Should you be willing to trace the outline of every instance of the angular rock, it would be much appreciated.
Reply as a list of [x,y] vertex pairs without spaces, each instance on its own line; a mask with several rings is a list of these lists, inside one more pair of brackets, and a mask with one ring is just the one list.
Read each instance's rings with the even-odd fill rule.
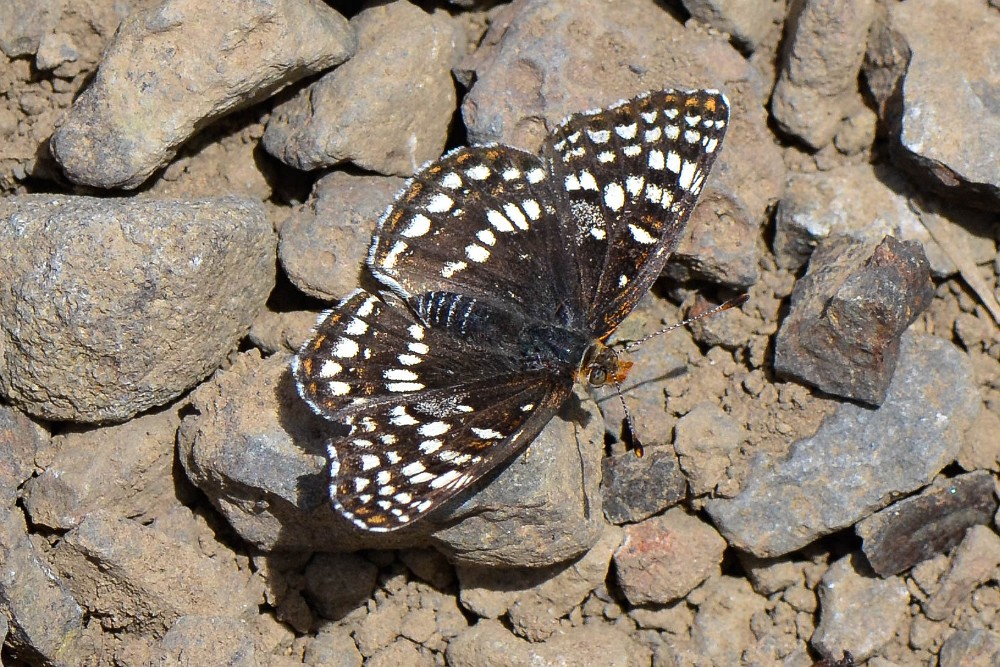
[[310,0],[277,0],[265,3],[235,0],[207,4],[189,0],[166,0],[158,6],[134,13],[122,23],[106,51],[93,81],[76,100],[67,118],[51,139],[50,149],[71,182],[105,188],[135,188],[174,157],[179,147],[199,129],[233,111],[256,102],[295,81],[343,62],[355,52],[355,35],[345,19],[324,4]]
[[976,525],[990,525],[998,506],[992,475],[984,470],[948,479],[940,480],[918,495],[895,503],[858,523],[854,530],[863,541],[862,549],[875,572],[882,576],[898,574],[908,569],[919,562],[948,551],[959,543],[970,528]]
[[797,282],[792,295],[790,310],[776,336],[774,367],[778,375],[817,387],[825,392],[877,405],[883,401],[894,372],[899,352],[899,336],[930,303],[933,293],[927,262],[920,245],[915,242],[902,243],[889,236],[874,248],[842,238],[827,240],[811,257],[809,272]]
[[989,526],[977,525],[969,529],[964,538],[955,550],[949,570],[939,579],[937,590],[923,603],[923,609],[926,616],[932,620],[942,621],[948,619],[959,605],[969,604],[973,591],[978,587],[996,578],[1000,562],[1000,538]]
[[690,594],[688,601],[698,608],[691,629],[691,655],[681,656],[680,664],[696,664],[707,658],[714,665],[741,665],[744,652],[755,643],[753,620],[755,615],[763,613],[768,605],[767,599],[755,593],[747,581],[727,576],[714,576],[701,587]]
[[338,620],[365,603],[371,596],[376,586],[378,568],[369,561],[355,554],[317,554],[310,562],[305,571],[306,596],[319,614],[328,619]]
[[559,620],[578,606],[591,591],[604,585],[613,553],[621,543],[623,534],[621,529],[609,525],[594,546],[581,557],[538,586],[521,594],[509,608],[508,615],[512,630],[517,634],[531,641],[540,641],[551,637],[560,627]]
[[282,267],[294,285],[307,295],[328,300],[340,300],[358,287],[376,223],[404,184],[403,178],[356,175],[341,172],[333,172],[320,178],[315,185],[309,206],[295,212],[281,225],[278,252]]
[[266,659],[256,651],[251,625],[244,620],[221,616],[186,615],[177,619],[163,637],[151,664],[164,665],[225,665],[229,667],[255,667]]
[[19,489],[35,472],[37,451],[49,441],[47,433],[22,413],[9,407],[0,405],[0,506],[6,511],[11,511],[19,497]]
[[938,659],[938,667],[992,667],[1000,663],[1000,634],[983,629],[974,629],[970,630],[959,630],[946,639],[941,647]]
[[7,0],[0,9],[0,51],[9,58],[13,58],[33,54],[38,50],[41,40],[56,27],[62,13],[62,6],[60,2],[37,2],[33,0]]
[[744,48],[752,53],[766,41],[777,40],[778,34],[778,27],[783,19],[783,6],[779,3],[748,3],[741,0],[682,0],[685,9],[697,20],[730,35]]
[[459,564],[456,568],[459,584],[459,599],[463,608],[481,618],[496,619],[506,614],[510,608],[522,594],[528,593],[535,588],[542,585],[551,578],[556,576],[568,566],[564,564],[542,568],[497,568],[484,566]]
[[21,658],[31,658],[43,664],[65,667],[83,663],[95,650],[86,637],[84,612],[64,583],[36,550],[29,539],[23,514],[19,511],[5,508],[0,514],[0,588],[0,615],[9,620],[9,629],[3,645],[11,647]]
[[715,404],[703,403],[696,406],[677,422],[674,446],[679,458],[679,462],[693,495],[698,496],[717,492],[728,480],[727,472],[739,452],[740,445],[745,441],[748,435],[744,428]]
[[931,336],[906,334],[902,340],[899,362],[885,401],[878,410],[845,402],[812,436],[793,443],[787,456],[780,459],[756,456],[737,496],[730,499],[710,499],[705,505],[714,522],[730,545],[762,557],[780,556],[800,548],[822,536],[851,525],[900,497],[925,485],[956,456],[964,432],[980,410],[981,402],[967,357],[948,342]]
[[718,573],[726,543],[711,526],[680,508],[675,508],[662,515],[625,527],[625,539],[614,555],[616,579],[629,602],[634,605],[653,604],[668,604],[684,596],[710,576]]
[[450,642],[446,654],[447,664],[453,667],[533,667],[537,665],[558,665],[562,667],[619,667],[648,664],[650,660],[649,650],[637,642],[622,630],[600,623],[568,628],[546,641],[534,643],[518,638],[497,621],[487,619],[471,627]]
[[557,416],[528,449],[529,454],[515,457],[506,468],[449,506],[412,529],[390,533],[358,531],[335,511],[328,495],[329,479],[325,446],[337,427],[312,414],[296,392],[288,370],[290,359],[279,355],[263,361],[249,352],[191,394],[195,414],[182,421],[179,437],[180,459],[190,480],[201,489],[243,538],[263,550],[308,549],[318,551],[351,551],[369,547],[383,549],[433,545],[455,562],[537,567],[568,560],[591,548],[600,535],[599,461],[603,428],[592,401],[573,410],[572,401],[566,411],[572,422]]
[[60,576],[67,581],[76,599],[93,615],[101,618],[107,630],[145,631],[160,636],[180,617],[211,609],[219,615],[237,618],[256,608],[258,600],[233,563],[228,567],[222,562],[204,556],[190,546],[171,541],[156,531],[129,520],[100,511],[89,515],[74,529],[66,533],[52,553],[53,563]]
[[791,36],[786,45],[779,77],[771,102],[772,114],[782,130],[801,139],[816,150],[831,141],[842,120],[859,112],[861,102],[857,89],[857,80],[865,50],[869,28],[874,17],[874,0],[806,0],[794,6],[785,30]]
[[908,66],[902,81],[895,82],[900,94],[891,120],[898,119],[893,138],[893,158],[923,184],[966,205],[972,204],[995,211],[1000,209],[1000,171],[996,167],[996,157],[1000,152],[1000,111],[992,98],[1000,71],[1000,63],[981,55],[1000,50],[1000,15],[984,3],[954,3],[947,0],[933,0],[916,7],[906,3],[891,5],[891,29],[902,38],[909,53]]
[[62,433],[53,438],[53,452],[42,473],[30,480],[26,486],[23,501],[33,524],[63,531],[73,528],[90,512],[113,506],[119,515],[147,522],[175,507],[179,507],[173,472],[176,432],[181,421],[175,409],[168,409],[161,412],[142,416],[123,424],[87,431]]
[[[806,264],[814,248],[828,238],[846,236],[863,243],[876,243],[888,235],[906,241],[919,241],[923,246],[933,275],[940,277],[954,274],[957,270],[953,262],[932,237],[911,205],[911,198],[919,195],[901,172],[885,165],[862,164],[841,167],[817,173],[796,174],[789,179],[775,216],[774,252],[779,266],[794,272]],[[947,215],[950,235],[975,264],[986,264],[997,254],[996,243],[991,241],[992,217],[969,210],[953,209]]]
[[686,496],[687,482],[680,469],[676,454],[667,447],[646,447],[644,454],[640,459],[633,451],[607,457],[602,460],[602,484],[601,488],[605,518],[615,524],[638,522],[677,504]]
[[459,39],[446,12],[429,13],[408,2],[370,4],[350,21],[359,38],[356,57],[276,108],[262,140],[267,151],[283,162],[298,169],[309,170],[349,161],[364,169],[386,174],[411,175],[426,163],[439,157],[445,145],[448,129],[456,107],[456,94],[451,72],[456,60]]
[[846,556],[835,562],[824,576],[818,589],[820,604],[819,623],[809,643],[826,659],[837,660],[847,651],[858,661],[865,661],[893,639],[899,627],[907,620],[910,595],[904,582],[897,577],[882,579],[872,576],[862,558],[858,554]]
[[268,295],[274,280],[274,236],[259,203],[231,198],[189,201],[117,200],[33,194],[0,201],[0,246],[13,250],[0,256],[0,323],[0,393],[31,414],[47,419],[92,422],[123,420],[152,407],[165,404],[204,378],[246,332]]
[[[696,208],[689,226],[691,235],[701,228],[722,229],[715,221],[756,230],[780,192],[785,168],[773,141],[769,138],[763,108],[771,87],[725,39],[681,26],[671,13],[641,0],[619,0],[613,3],[575,0],[524,0],[505,19],[493,22],[477,52],[463,66],[474,72],[475,84],[463,100],[462,110],[470,143],[498,142],[536,152],[547,132],[568,114],[583,109],[603,107],[643,91],[671,87],[724,87],[732,103],[732,122],[724,148],[701,199],[715,204]],[[738,250],[753,258],[739,265],[756,270],[756,243]],[[731,279],[747,280],[747,270],[722,275],[723,283]],[[676,255],[696,255],[683,242]],[[722,257],[736,250],[726,245]]]

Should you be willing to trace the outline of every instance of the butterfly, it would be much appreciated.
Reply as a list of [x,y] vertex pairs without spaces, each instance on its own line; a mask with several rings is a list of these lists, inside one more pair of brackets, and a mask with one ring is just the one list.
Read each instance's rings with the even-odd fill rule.
[[577,380],[599,385],[623,380],[629,366],[605,342],[657,279],[681,236],[718,153],[728,125],[729,105],[725,95],[715,90],[661,90],[604,108],[571,115],[548,134],[539,156],[502,144],[455,149],[416,174],[380,219],[369,252],[367,267],[385,289],[379,294],[358,290],[320,318],[313,334],[292,362],[298,393],[318,415],[345,426],[348,434],[329,438],[331,497],[337,510],[359,529],[388,532],[412,524],[523,450],[568,399]]

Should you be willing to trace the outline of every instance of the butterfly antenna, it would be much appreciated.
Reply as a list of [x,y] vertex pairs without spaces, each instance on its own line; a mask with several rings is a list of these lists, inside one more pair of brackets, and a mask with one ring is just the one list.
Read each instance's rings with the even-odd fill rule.
[[730,309],[743,305],[749,298],[749,294],[742,294],[723,303],[709,310],[649,334],[639,339],[630,342],[624,345],[623,350],[627,352],[632,351],[645,342],[653,338],[700,320],[710,317]]

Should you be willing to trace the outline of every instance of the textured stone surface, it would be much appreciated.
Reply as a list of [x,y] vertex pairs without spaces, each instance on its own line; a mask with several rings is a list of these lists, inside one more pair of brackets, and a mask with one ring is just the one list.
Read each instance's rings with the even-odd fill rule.
[[1000,568],[1000,539],[991,527],[979,525],[969,529],[964,538],[955,550],[949,570],[939,580],[937,589],[923,604],[924,613],[928,618],[939,621],[948,619],[959,605],[968,605],[973,592],[977,587],[995,579]]
[[790,37],[787,43],[779,77],[771,102],[771,113],[783,130],[799,138],[813,148],[820,148],[832,139],[843,119],[860,112],[861,106],[856,83],[864,54],[869,27],[874,17],[875,2],[871,0],[805,0],[796,5],[786,29]]
[[728,480],[728,471],[747,434],[738,422],[717,406],[703,403],[696,406],[679,420],[675,429],[675,445],[680,464],[693,495],[703,495],[717,492],[725,487]]
[[453,667],[533,667],[537,665],[557,664],[561,667],[635,667],[650,663],[649,651],[622,631],[608,626],[593,626],[568,628],[544,642],[531,643],[517,637],[496,621],[482,621],[460,635],[451,642],[446,653],[448,664]]
[[[816,173],[796,174],[789,178],[775,217],[774,253],[780,267],[795,271],[805,265],[814,248],[828,238],[844,235],[861,242],[876,243],[888,235],[907,241],[914,240],[922,244],[932,271],[938,277],[950,275],[957,270],[953,262],[932,237],[911,205],[911,199],[919,193],[905,178],[902,172],[885,165],[862,164],[847,166]],[[953,209],[948,216],[949,235],[962,252],[979,265],[988,262],[996,255],[997,249],[991,233],[993,219],[988,215],[965,209]]]
[[67,580],[75,598],[92,614],[108,618],[111,626],[120,629],[145,630],[160,635],[179,617],[211,609],[218,614],[235,618],[247,612],[256,602],[253,590],[238,574],[234,563],[221,562],[200,554],[191,546],[173,541],[157,531],[133,521],[118,518],[105,511],[90,513],[77,527],[66,533],[52,554],[55,569]]
[[680,508],[675,508],[662,515],[626,527],[624,540],[614,555],[615,572],[618,583],[629,602],[635,605],[652,604],[668,604],[684,596],[711,575],[718,573],[726,543],[711,526]]
[[793,443],[787,456],[777,459],[757,455],[738,495],[731,499],[711,499],[705,506],[729,544],[762,557],[778,556],[799,549],[819,537],[849,526],[895,499],[926,484],[957,455],[963,433],[980,410],[980,397],[972,381],[972,370],[966,357],[948,342],[929,336],[905,335],[898,365],[885,400],[878,410],[845,403],[821,425],[815,435]]
[[411,530],[388,534],[356,531],[334,509],[329,499],[325,444],[337,427],[313,415],[297,396],[288,371],[289,357],[276,356],[264,361],[254,354],[241,356],[234,365],[194,392],[192,400],[196,413],[183,421],[179,437],[181,460],[188,475],[244,538],[264,550],[298,548],[347,551],[368,547],[393,548],[433,545],[455,562],[537,567],[571,559],[589,549],[600,536],[599,457],[603,427],[592,402],[568,406],[564,418],[556,417],[529,448],[528,453],[514,458],[504,469],[452,503],[447,510]]
[[900,335],[930,304],[933,294],[928,265],[921,246],[917,242],[902,243],[888,236],[875,247],[841,237],[828,240],[814,253],[810,271],[796,282],[789,311],[776,336],[774,367],[780,376],[814,386],[828,393],[876,405],[883,401],[896,367]]
[[281,225],[278,251],[281,264],[292,283],[305,294],[327,300],[340,300],[358,287],[369,245],[378,220],[403,186],[405,180],[395,177],[356,175],[337,171],[320,178],[315,186],[308,205],[297,210]]
[[423,164],[438,157],[444,148],[447,131],[456,107],[456,93],[450,70],[456,62],[459,37],[445,12],[428,13],[408,2],[369,4],[350,21],[358,36],[358,52],[353,59],[276,108],[263,139],[266,150],[285,163],[305,171],[348,161],[369,171],[407,176],[416,172]]
[[[908,66],[900,86],[898,133],[894,140],[895,159],[923,183],[966,204],[973,202],[992,210],[1000,209],[1000,171],[996,167],[996,157],[1000,152],[1000,110],[995,101],[1000,65],[995,58],[983,58],[982,53],[996,53],[1000,46],[1000,13],[982,3],[965,3],[948,0],[932,0],[917,7],[907,3],[891,5],[891,26],[903,39],[909,51]],[[956,68],[954,62],[964,62],[963,67]]]
[[729,34],[743,47],[753,52],[757,47],[778,37],[778,23],[783,19],[782,12],[784,8],[781,2],[768,1],[755,3],[748,3],[743,0],[683,0],[684,8],[697,20]]
[[905,619],[910,598],[905,584],[898,576],[881,579],[873,576],[862,558],[856,555],[844,557],[835,562],[824,576],[818,589],[820,604],[820,622],[809,643],[822,655],[831,660],[841,659],[844,651],[848,651],[859,661],[865,661],[891,640]]
[[646,447],[642,458],[631,452],[605,457],[602,462],[602,495],[605,517],[614,524],[640,521],[679,503],[686,496],[687,484],[678,464],[676,453],[665,447]]
[[267,4],[245,0],[226,0],[209,4],[188,0],[168,0],[155,7],[129,15],[108,47],[92,83],[78,99],[50,143],[52,152],[72,182],[104,188],[135,188],[175,156],[177,149],[200,128],[225,114],[255,102],[298,79],[339,64],[354,54],[356,39],[346,20],[326,5],[310,0],[276,0]]
[[916,496],[898,502],[866,518],[856,526],[856,533],[864,540],[862,548],[874,571],[881,576],[898,574],[923,560],[948,551],[960,542],[968,529],[976,525],[990,525],[998,506],[992,475],[985,471],[977,471],[950,479],[939,480]]
[[25,485],[23,501],[33,524],[63,531],[73,528],[90,512],[106,507],[114,507],[124,515],[140,520],[149,520],[179,504],[172,474],[175,458],[176,433],[180,420],[175,408],[145,415],[124,424],[84,431],[63,433],[54,437],[44,471]]
[[88,422],[122,420],[167,402],[203,379],[246,332],[272,286],[275,238],[259,204],[234,198],[193,201],[120,200],[35,195],[0,200],[0,246],[14,250],[0,257],[0,331],[0,392],[30,413],[48,419]]

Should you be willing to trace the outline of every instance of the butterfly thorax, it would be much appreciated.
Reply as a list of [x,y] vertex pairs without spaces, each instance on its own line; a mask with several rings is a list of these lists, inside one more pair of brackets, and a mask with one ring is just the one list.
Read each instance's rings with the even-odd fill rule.
[[512,371],[545,371],[574,376],[594,345],[590,336],[570,326],[542,321],[490,302],[465,295],[435,290],[410,299],[409,303],[425,326],[445,329],[472,347],[494,353],[497,357],[508,361]]

